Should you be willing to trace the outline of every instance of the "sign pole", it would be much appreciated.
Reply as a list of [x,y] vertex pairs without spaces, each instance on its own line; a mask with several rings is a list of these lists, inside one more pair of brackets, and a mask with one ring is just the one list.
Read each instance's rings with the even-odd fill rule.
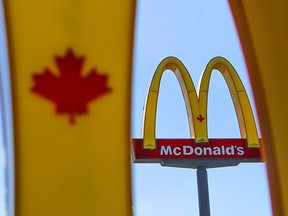
[[199,211],[200,216],[210,216],[210,209],[209,196],[208,181],[207,172],[206,168],[198,168],[197,171],[197,175],[198,193]]

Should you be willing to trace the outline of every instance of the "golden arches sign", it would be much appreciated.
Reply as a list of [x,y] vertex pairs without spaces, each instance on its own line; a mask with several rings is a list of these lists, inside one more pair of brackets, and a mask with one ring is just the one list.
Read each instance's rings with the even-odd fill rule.
[[145,107],[143,127],[143,149],[156,149],[155,127],[156,119],[156,111],[160,84],[162,75],[166,69],[170,69],[175,73],[181,88],[185,101],[189,122],[191,137],[195,137],[195,142],[200,143],[208,143],[207,118],[207,105],[209,85],[211,74],[214,69],[218,70],[223,76],[227,84],[233,101],[237,116],[242,139],[247,139],[247,148],[260,148],[259,140],[255,121],[249,100],[244,86],[235,70],[228,60],[222,57],[215,57],[208,63],[202,75],[198,91],[196,91],[194,84],[187,70],[181,61],[174,57],[167,57],[158,66],[151,82],[146,100]]

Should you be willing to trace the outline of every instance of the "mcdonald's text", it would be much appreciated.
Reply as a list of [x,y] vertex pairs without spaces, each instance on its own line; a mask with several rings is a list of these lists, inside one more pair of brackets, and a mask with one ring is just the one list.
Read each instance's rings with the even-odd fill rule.
[[161,146],[160,151],[160,155],[168,155],[172,156],[173,155],[177,156],[186,155],[194,155],[192,154],[199,156],[206,155],[210,156],[215,155],[235,155],[235,154],[240,156],[244,154],[244,150],[243,147],[237,146],[238,145],[216,147],[210,148],[212,147],[205,147],[201,146],[192,148],[194,147],[187,145],[185,145],[181,147],[175,146],[177,147],[167,146]]
[[132,142],[133,144],[134,162],[158,162],[164,159],[240,159],[247,162],[251,161],[252,162],[261,160],[260,148],[248,148],[246,139],[209,139],[209,143],[196,143],[194,139],[157,139],[157,145],[156,149],[143,149],[143,139],[133,139]]

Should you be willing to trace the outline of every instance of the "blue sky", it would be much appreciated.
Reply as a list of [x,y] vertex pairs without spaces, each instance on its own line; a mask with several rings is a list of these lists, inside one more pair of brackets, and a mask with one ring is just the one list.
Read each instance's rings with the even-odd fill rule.
[[[7,197],[7,190],[4,189],[11,186],[10,191],[13,194],[12,188],[13,180],[11,175],[5,175],[8,173],[12,173],[13,167],[13,160],[8,161],[8,158],[6,154],[8,151],[11,157],[13,150],[12,142],[11,131],[6,131],[11,128],[11,113],[12,111],[10,107],[10,94],[9,90],[10,88],[9,75],[7,75],[7,71],[9,71],[9,67],[7,63],[7,45],[5,35],[5,28],[2,10],[3,10],[2,0],[0,6],[0,45],[1,49],[0,56],[0,90],[1,94],[0,101],[1,104],[0,109],[0,114],[1,118],[0,123],[0,159],[0,216],[8,216],[6,210],[10,208],[9,215],[13,216],[13,212],[12,205],[6,204],[8,203],[12,204],[14,196]],[[11,166],[8,169],[7,163]],[[3,101],[8,102],[2,104]],[[4,124],[8,127],[3,127]],[[12,159],[12,157],[9,158]]]
[[[141,137],[143,108],[146,94],[152,77],[158,64],[167,56],[174,56],[180,59],[188,70],[195,84],[197,84],[203,70],[209,60],[216,56],[222,56],[229,60],[236,69],[248,92],[251,103],[254,109],[253,99],[246,68],[238,38],[227,1],[223,0],[214,1],[186,0],[156,0],[139,0],[136,21],[136,34],[134,60],[132,138]],[[196,176],[196,170],[190,169],[162,167],[158,164],[134,164],[132,168],[133,172],[133,182],[134,210],[135,216],[162,216],[179,215],[184,216],[198,215],[198,200]],[[212,169],[208,169],[211,215],[216,216],[232,215],[237,216],[268,216],[272,215],[271,210],[268,186],[265,163],[248,163],[233,167]],[[160,90],[157,118],[157,137],[166,138],[189,137],[189,129],[185,107],[180,88],[174,74],[168,72],[163,75]],[[213,73],[210,84],[208,104],[208,132],[210,138],[229,138],[240,137],[239,127],[231,98],[225,82],[220,73]]]

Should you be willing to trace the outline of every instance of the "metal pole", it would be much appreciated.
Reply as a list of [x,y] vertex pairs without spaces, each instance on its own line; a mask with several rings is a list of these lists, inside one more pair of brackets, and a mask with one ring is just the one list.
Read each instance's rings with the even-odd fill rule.
[[210,209],[209,196],[208,181],[207,172],[206,168],[198,168],[197,171],[197,176],[198,192],[199,210],[199,215],[202,216],[210,216]]

